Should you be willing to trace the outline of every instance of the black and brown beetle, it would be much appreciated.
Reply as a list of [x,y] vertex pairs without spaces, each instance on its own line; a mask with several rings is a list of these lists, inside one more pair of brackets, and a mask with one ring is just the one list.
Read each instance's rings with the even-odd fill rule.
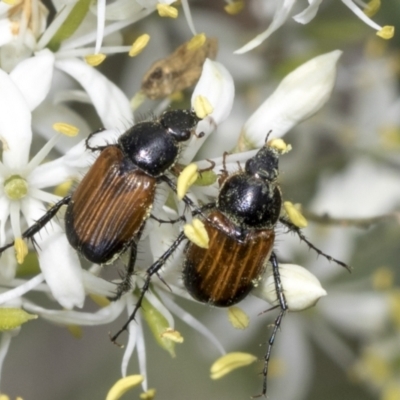
[[[288,309],[282,286],[277,258],[273,250],[276,226],[278,221],[296,234],[319,254],[347,268],[347,265],[325,254],[306,239],[300,229],[281,214],[282,196],[277,180],[279,171],[279,157],[281,149],[267,143],[253,157],[247,160],[244,169],[230,175],[224,170],[222,176],[222,184],[216,201],[193,211],[193,215],[199,215],[205,227],[209,238],[208,248],[203,248],[190,241],[185,245],[183,267],[183,282],[189,294],[198,301],[219,307],[229,307],[243,300],[257,284],[264,273],[269,262],[272,266],[275,288],[279,304],[275,308],[280,306],[280,312],[276,318],[266,354],[263,374],[264,378],[262,395],[266,395],[268,365],[273,344],[284,314]],[[148,269],[146,279],[134,311],[127,322],[120,331],[111,338],[115,343],[118,336],[126,329],[140,307],[145,294],[149,287],[152,276],[157,273],[186,237],[182,231],[167,251]]]
[[[49,209],[39,220],[22,234],[22,238],[31,239],[54,217],[63,205],[68,205],[65,216],[66,235],[71,245],[90,262],[101,264],[112,262],[112,260],[130,247],[130,257],[126,277],[118,289],[116,298],[129,289],[130,276],[133,272],[136,257],[137,247],[145,222],[149,217],[155,198],[157,184],[162,181],[173,184],[164,174],[177,162],[183,142],[188,141],[199,119],[191,110],[171,110],[163,113],[160,118],[136,124],[120,136],[117,143],[93,148],[88,144],[92,134],[86,140],[87,148],[94,151],[100,151],[100,155],[71,195],[66,196]],[[0,253],[14,244],[10,243],[0,249]]]

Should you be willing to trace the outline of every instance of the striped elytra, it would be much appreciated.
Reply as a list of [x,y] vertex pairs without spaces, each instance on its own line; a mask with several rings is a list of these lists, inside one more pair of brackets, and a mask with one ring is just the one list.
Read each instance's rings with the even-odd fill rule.
[[144,221],[148,217],[154,201],[156,185],[156,179],[144,173],[127,158],[118,146],[108,146],[100,154],[93,166],[85,176],[73,194],[67,209],[65,221],[67,237],[71,245],[88,260],[95,263],[102,263],[111,260],[113,256],[122,252],[139,233]]
[[257,230],[249,230],[243,240],[239,241],[235,236],[235,228],[232,222],[219,211],[215,209],[207,216],[207,220],[203,221],[209,237],[209,249],[201,248],[191,242],[188,243],[185,249],[185,258],[183,268],[183,276],[184,284],[189,293],[198,301],[220,307],[228,307],[241,301],[246,297],[263,274],[272,251],[275,235],[273,229]]

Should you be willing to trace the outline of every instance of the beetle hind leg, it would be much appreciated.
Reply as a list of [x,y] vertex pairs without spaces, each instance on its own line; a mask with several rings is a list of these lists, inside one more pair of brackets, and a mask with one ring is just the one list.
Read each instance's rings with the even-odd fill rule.
[[154,263],[147,269],[145,281],[142,288],[137,302],[133,311],[129,317],[127,321],[123,326],[117,333],[110,337],[110,340],[115,344],[117,344],[116,340],[117,340],[121,333],[128,329],[129,324],[135,319],[136,315],[142,304],[144,297],[146,293],[149,288],[153,275],[157,274],[169,258],[174,253],[181,243],[185,238],[185,236],[182,231],[165,253]]
[[266,353],[264,357],[264,367],[262,372],[263,378],[263,387],[261,395],[253,396],[254,398],[266,396],[267,390],[267,379],[269,363],[273,347],[278,331],[280,328],[284,314],[288,310],[288,306],[284,295],[282,286],[277,258],[274,252],[272,252],[270,258],[270,262],[272,266],[274,281],[275,288],[279,304],[273,308],[280,307],[280,311],[274,322],[273,326],[273,330],[271,335],[268,341],[268,347]]

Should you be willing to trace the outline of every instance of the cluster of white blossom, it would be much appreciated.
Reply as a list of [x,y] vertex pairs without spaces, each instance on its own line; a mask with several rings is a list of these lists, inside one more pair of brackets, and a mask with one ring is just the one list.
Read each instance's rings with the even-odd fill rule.
[[[92,165],[96,155],[85,147],[85,138],[100,125],[106,129],[91,139],[92,147],[116,142],[118,136],[134,123],[138,96],[129,99],[125,92],[138,92],[142,74],[133,71],[127,57],[135,57],[135,67],[156,61],[166,50],[168,33],[181,44],[192,37],[193,44],[215,35],[219,41],[218,61],[208,59],[186,105],[204,114],[196,131],[181,153],[179,161],[183,166],[194,162],[200,169],[215,163],[211,173],[215,178],[224,166],[232,173],[264,145],[268,132],[274,138],[289,137],[293,144],[281,181],[284,186],[301,178],[303,163],[319,182],[314,197],[306,195],[310,219],[316,222],[304,232],[325,252],[349,264],[359,235],[353,228],[321,228],[320,222],[358,224],[400,218],[393,211],[399,203],[398,149],[400,126],[400,96],[395,87],[394,61],[380,52],[382,45],[370,39],[375,52],[353,60],[349,54],[333,48],[317,53],[288,72],[279,83],[272,75],[266,82],[265,73],[271,66],[258,51],[279,27],[281,34],[292,13],[296,22],[307,25],[329,1],[309,0],[307,8],[296,14],[297,0],[252,0],[247,6],[247,18],[260,24],[269,19],[270,27],[236,51],[248,33],[238,28],[234,18],[246,7],[243,1],[226,0],[225,11],[229,15],[221,19],[214,8],[225,6],[185,0],[117,0],[112,2],[83,0],[54,0],[44,3],[37,0],[9,0],[0,2],[0,138],[3,153],[0,165],[0,247],[15,241],[0,257],[0,393],[7,393],[19,387],[3,378],[10,345],[25,337],[35,347],[43,335],[30,338],[31,320],[39,318],[79,334],[79,327],[111,324],[109,329],[116,332],[133,311],[144,282],[146,269],[167,250],[182,229],[182,224],[159,224],[153,220],[146,221],[131,290],[116,301],[110,302],[117,285],[104,277],[102,265],[86,265],[67,241],[61,213],[34,237],[35,246],[29,246],[22,233],[45,213],[47,208],[61,199]],[[353,375],[387,400],[400,398],[400,375],[393,374],[378,381],[371,381],[377,357],[388,368],[393,359],[392,348],[399,331],[378,342],[387,325],[398,321],[393,315],[399,304],[390,268],[376,269],[372,286],[366,273],[347,283],[339,267],[319,268],[322,259],[298,249],[298,238],[278,235],[274,248],[284,260],[302,260],[302,265],[280,263],[280,271],[286,300],[291,311],[302,311],[315,305],[321,297],[327,296],[308,312],[286,315],[273,352],[270,399],[299,400],[307,398],[313,376],[309,338],[346,371],[353,366]],[[267,316],[254,318],[247,331],[237,333],[221,316],[225,311],[203,306],[208,314],[196,317],[181,278],[183,251],[181,247],[154,279],[135,321],[130,324],[121,366],[121,379],[114,384],[116,373],[107,372],[114,378],[98,386],[110,388],[101,395],[109,400],[118,399],[128,390],[141,384],[143,400],[155,397],[153,363],[148,366],[146,348],[156,342],[173,356],[176,344],[183,341],[174,318],[181,320],[213,346],[208,359],[222,356],[211,367],[211,377],[217,379],[238,367],[252,363],[256,358],[249,353],[226,353],[225,348],[239,350],[260,330],[267,339]],[[249,318],[278,303],[271,266],[254,291],[239,307],[231,307],[227,312],[234,328],[247,327]],[[341,147],[341,153],[352,153],[341,170],[322,175],[311,167],[319,139]],[[380,41],[393,37],[394,27],[375,24],[371,18],[380,1],[341,0],[358,17],[377,32]],[[158,218],[167,219],[190,214],[186,206],[161,185],[153,211]],[[188,196],[199,205],[218,195],[218,180],[189,187]],[[351,94],[354,110],[341,115],[339,106],[324,107],[336,86],[336,98]],[[173,95],[156,103],[145,99],[139,111],[160,114],[179,97]],[[367,350],[361,359],[336,331],[361,341]],[[187,396],[190,384],[177,383],[172,397]],[[100,66],[105,60],[114,72],[113,81]],[[52,385],[44,380],[35,383],[43,394]],[[79,398],[91,398],[96,391],[86,386]],[[70,399],[72,391],[65,385],[57,392]],[[78,377],[84,381],[93,371],[81,369]],[[163,379],[171,386],[168,367],[163,366]],[[300,35],[296,40],[299,48],[310,48]],[[63,376],[63,360],[55,360],[59,375]],[[191,349],[191,361],[195,365],[200,352]],[[183,11],[185,23],[172,21]],[[138,365],[130,358],[136,349]],[[126,45],[129,37],[136,37],[132,45]],[[30,398],[24,391],[13,395]],[[327,158],[335,152],[325,147]],[[104,359],[104,372],[111,368]],[[18,383],[28,378],[16,376]],[[231,150],[226,160],[221,155]],[[287,133],[295,128],[296,136]]]

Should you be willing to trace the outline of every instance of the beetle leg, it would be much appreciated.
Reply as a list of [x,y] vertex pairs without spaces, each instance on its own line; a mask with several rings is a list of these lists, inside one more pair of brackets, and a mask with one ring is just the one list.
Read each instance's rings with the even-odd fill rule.
[[282,218],[279,218],[280,223],[281,223],[288,228],[288,230],[293,232],[297,234],[297,236],[319,255],[325,257],[328,261],[333,262],[345,268],[350,272],[351,272],[351,268],[345,263],[336,259],[329,255],[325,253],[318,248],[309,241],[302,232],[300,228],[299,228],[291,222],[286,218],[280,217]]
[[[24,232],[22,234],[22,239],[32,239],[33,241],[33,236],[41,230],[57,213],[62,206],[68,204],[71,199],[71,195],[68,195],[59,201],[46,212],[46,213]],[[14,245],[14,240],[6,245],[0,248],[0,254],[7,249]]]
[[275,288],[277,295],[280,307],[280,311],[274,322],[274,326],[273,331],[268,341],[268,348],[266,353],[264,357],[263,380],[263,385],[262,394],[254,397],[266,396],[267,388],[267,380],[268,368],[273,346],[276,336],[281,324],[283,316],[288,309],[288,307],[283,291],[283,289],[279,271],[279,267],[276,255],[273,251],[270,257],[270,261],[272,265],[274,280]]
[[116,301],[120,299],[122,295],[126,293],[132,289],[131,280],[134,271],[134,267],[136,262],[137,252],[137,245],[135,241],[130,247],[130,255],[128,265],[126,269],[125,273],[122,277],[122,272],[121,275],[122,281],[118,284],[115,296],[108,297],[108,299],[112,301]]
[[131,322],[134,320],[137,312],[140,308],[144,297],[146,293],[149,288],[151,280],[153,275],[157,274],[171,255],[175,252],[178,247],[185,238],[185,235],[182,231],[164,254],[154,263],[147,269],[145,281],[141,291],[140,295],[133,311],[128,320],[118,332],[110,338],[113,343],[117,345],[116,341],[120,334],[126,330]]
[[90,139],[95,135],[105,130],[105,128],[99,128],[99,129],[95,131],[90,133],[86,139],[85,142],[86,149],[93,151],[100,151],[104,150],[107,146],[101,146],[91,147],[89,143]]

